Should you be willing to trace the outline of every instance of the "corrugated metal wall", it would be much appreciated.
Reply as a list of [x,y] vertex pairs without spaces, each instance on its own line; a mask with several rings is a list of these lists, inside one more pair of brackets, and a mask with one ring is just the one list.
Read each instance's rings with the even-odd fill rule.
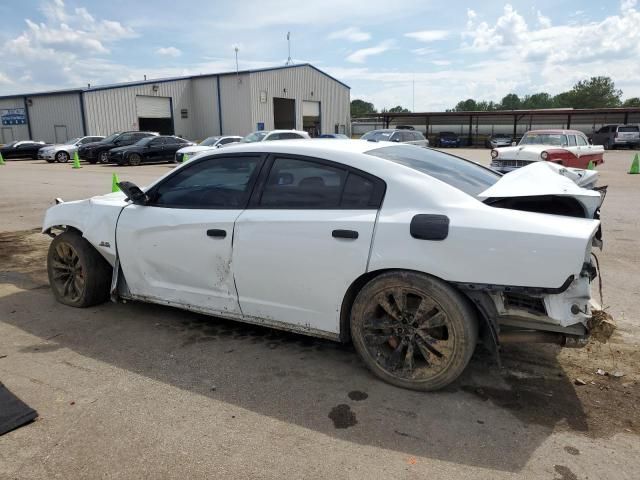
[[[30,97],[32,106],[28,106],[32,135],[34,140],[41,140],[50,143],[61,142],[84,135],[84,131],[80,103],[81,99],[79,93],[72,93]],[[56,125],[58,129],[58,135],[56,138]]]
[[192,114],[186,119],[181,119],[180,110],[186,108],[189,112],[193,111],[191,82],[190,79],[162,82],[157,83],[158,90],[154,92],[152,83],[127,87],[90,91],[84,93],[85,109],[88,135],[108,135],[112,132],[126,130],[138,130],[138,125],[135,99],[136,95],[146,95],[172,98],[172,104],[175,134],[191,139],[194,133],[192,126]]
[[222,133],[226,135],[239,135],[243,136],[255,130],[255,122],[252,122],[251,99],[251,83],[250,74],[241,74],[239,75],[226,75],[220,77],[220,88],[222,116]]
[[218,105],[217,77],[205,77],[192,79],[192,101],[193,109],[188,112],[192,119],[192,140],[202,140],[209,136],[221,134],[219,122]]
[[[252,122],[254,127],[259,122],[264,122],[266,130],[274,129],[273,97],[296,99],[296,129],[302,129],[302,100],[319,101],[321,112],[321,133],[333,133],[336,125],[344,125],[348,135],[350,130],[350,90],[329,77],[308,66],[296,68],[251,73],[251,92]],[[261,91],[266,92],[266,102],[261,102]]]
[[[28,126],[26,125],[0,125],[0,143],[8,143],[13,140],[30,140]],[[4,109],[23,108],[25,107],[24,101],[24,97],[20,96],[19,97],[15,97],[0,99],[0,110]]]

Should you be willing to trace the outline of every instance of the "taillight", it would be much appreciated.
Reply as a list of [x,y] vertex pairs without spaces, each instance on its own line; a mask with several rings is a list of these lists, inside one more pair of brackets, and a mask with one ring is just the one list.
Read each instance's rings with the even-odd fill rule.
[[494,150],[491,151],[491,155],[492,159],[494,159],[498,157],[499,153],[498,151],[494,149]]
[[543,160],[547,160],[548,156],[548,152],[544,151],[543,152],[542,151],[540,155],[542,159]]

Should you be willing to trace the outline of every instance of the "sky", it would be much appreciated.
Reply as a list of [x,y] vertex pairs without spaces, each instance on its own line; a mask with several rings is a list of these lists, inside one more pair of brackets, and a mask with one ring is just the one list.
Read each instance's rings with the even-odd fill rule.
[[294,63],[311,63],[350,86],[352,97],[372,102],[378,109],[401,105],[414,111],[441,111],[466,98],[499,101],[506,93],[529,94],[544,91],[554,95],[569,88],[579,80],[599,75],[611,76],[626,98],[640,95],[640,5],[637,0],[616,0],[458,1],[404,0],[398,3],[376,0],[325,0],[318,2],[271,0],[153,0],[0,0],[0,17],[4,26],[0,31],[0,95],[96,85],[155,78],[235,70],[235,48],[238,48],[240,70],[282,65],[288,60],[286,33],[291,31],[291,56]]

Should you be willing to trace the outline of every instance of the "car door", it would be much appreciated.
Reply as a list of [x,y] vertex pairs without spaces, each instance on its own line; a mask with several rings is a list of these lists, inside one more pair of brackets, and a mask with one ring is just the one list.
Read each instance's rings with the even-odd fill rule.
[[150,140],[143,152],[143,157],[146,162],[156,162],[164,160],[164,153],[166,142],[166,138],[161,137]]
[[167,137],[162,153],[162,161],[174,161],[175,153],[182,147],[186,146],[186,143],[183,143],[178,139],[174,137]]
[[123,209],[118,222],[116,236],[120,264],[132,297],[145,299],[198,311],[239,316],[240,312],[233,276],[231,260],[234,222],[245,207],[254,184],[262,159],[260,155],[236,154],[198,159],[179,168],[147,192],[150,200],[146,205],[130,205]]
[[585,136],[578,134],[576,137],[578,152],[578,161],[577,168],[587,168],[590,162],[594,162],[596,165],[603,162],[603,147],[589,144],[588,140]]
[[306,157],[275,155],[270,158],[252,197],[249,207],[241,214],[236,222],[234,233],[233,265],[240,306],[245,316],[284,324],[331,335],[339,333],[339,313],[345,293],[352,282],[366,272],[376,215],[384,194],[384,182],[378,179],[335,163]]

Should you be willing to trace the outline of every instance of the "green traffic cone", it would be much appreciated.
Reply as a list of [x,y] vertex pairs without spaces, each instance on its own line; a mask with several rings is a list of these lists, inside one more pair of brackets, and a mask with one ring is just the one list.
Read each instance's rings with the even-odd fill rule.
[[118,186],[119,180],[117,174],[113,173],[112,178],[112,193],[116,192],[121,191],[120,187]]
[[78,169],[83,167],[80,164],[80,160],[77,151],[74,153],[72,169]]
[[4,166],[6,164],[1,153],[0,154],[0,166]]
[[595,165],[593,161],[589,161],[587,168],[587,170],[593,170],[595,169]]
[[630,169],[629,174],[640,174],[640,159],[639,154],[636,153],[636,154],[632,162]]

